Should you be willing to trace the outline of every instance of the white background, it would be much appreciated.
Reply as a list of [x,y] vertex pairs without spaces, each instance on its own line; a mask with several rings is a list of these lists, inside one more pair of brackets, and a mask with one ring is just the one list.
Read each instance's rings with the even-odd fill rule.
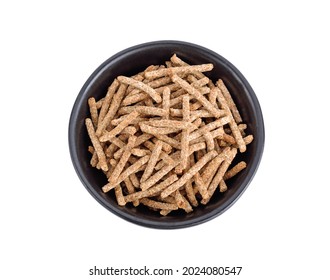
[[[99,267],[113,266],[119,268],[148,266],[180,269],[184,266],[244,266],[241,275],[222,279],[329,279],[330,242],[329,217],[330,210],[329,157],[329,111],[330,19],[328,1],[194,1],[1,1],[0,8],[1,145],[0,244],[0,279],[135,279],[131,277],[88,276],[88,270],[95,265]],[[264,155],[256,176],[245,193],[235,205],[222,215],[207,223],[191,228],[167,231],[144,228],[127,222],[115,216],[98,204],[86,191],[74,171],[69,154],[67,132],[70,113],[77,94],[90,74],[105,60],[122,49],[145,42],[165,39],[182,40],[202,45],[219,53],[233,63],[243,74],[255,90],[263,111],[266,130],[266,141]],[[186,277],[178,275],[167,279],[201,279],[205,277]],[[154,276],[146,279],[162,279]],[[219,279],[210,276],[205,279]]]

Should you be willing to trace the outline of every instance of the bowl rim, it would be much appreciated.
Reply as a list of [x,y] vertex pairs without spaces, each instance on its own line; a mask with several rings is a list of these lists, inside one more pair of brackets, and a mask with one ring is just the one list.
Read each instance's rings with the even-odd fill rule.
[[[265,132],[263,116],[259,101],[254,91],[242,73],[230,62],[219,54],[203,46],[188,42],[175,40],[157,40],[135,45],[118,52],[107,59],[96,68],[85,82],[75,100],[70,116],[68,130],[68,141],[71,160],[75,170],[81,182],[91,195],[104,207],[114,214],[127,221],[142,226],[159,229],[176,229],[195,226],[208,221],[220,215],[227,210],[240,198],[251,182],[255,175],[260,164],[263,153],[265,140]],[[148,47],[155,47],[161,45],[180,45],[196,49],[201,52],[206,52],[224,63],[228,69],[234,73],[239,81],[243,84],[249,94],[256,111],[256,124],[258,127],[258,144],[256,148],[256,158],[252,161],[249,174],[247,174],[234,195],[225,202],[220,209],[217,208],[200,216],[188,220],[172,221],[158,221],[148,220],[135,215],[130,215],[120,209],[120,206],[116,207],[108,203],[104,197],[100,196],[98,192],[91,185],[83,174],[81,165],[76,150],[76,138],[74,126],[77,121],[81,101],[91,83],[99,76],[109,63],[120,58],[125,55]]]

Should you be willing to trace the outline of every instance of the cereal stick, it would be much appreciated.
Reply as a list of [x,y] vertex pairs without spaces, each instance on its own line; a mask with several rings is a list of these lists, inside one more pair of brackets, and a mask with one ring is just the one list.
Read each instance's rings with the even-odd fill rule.
[[90,138],[96,153],[97,154],[101,169],[104,171],[106,171],[108,170],[108,166],[106,162],[106,157],[104,153],[103,149],[100,142],[95,133],[95,131],[93,125],[93,124],[90,118],[86,118],[85,123],[87,130],[88,134]]
[[178,189],[182,186],[200,170],[206,163],[214,158],[217,154],[217,152],[213,150],[214,151],[212,151],[208,153],[196,163],[177,181],[164,190],[161,194],[161,197],[164,198],[166,197]]
[[124,197],[126,202],[130,202],[146,197],[150,197],[156,195],[162,190],[174,182],[178,179],[177,175],[173,174],[166,179],[160,183],[144,191],[140,191],[132,193]]
[[[188,66],[189,64],[185,62],[181,59],[175,54],[170,58],[170,59],[173,64],[179,66]],[[200,79],[204,77],[205,77],[204,74],[198,71],[196,71],[192,73],[196,76],[196,77]]]
[[[192,206],[196,207],[198,206],[198,202],[196,198],[194,190],[192,186],[192,178],[188,180],[184,186],[185,186],[185,189],[188,200]],[[185,171],[188,171],[190,167],[194,165],[194,156],[192,155],[190,155],[189,160],[189,165],[188,165],[185,167]],[[194,175],[195,177],[195,174]]]
[[206,142],[207,150],[208,152],[212,150],[214,150],[214,141],[212,135],[209,131],[206,131],[204,135],[204,137]]
[[159,69],[154,71],[147,72],[145,73],[145,77],[150,79],[155,78],[166,76],[171,76],[175,74],[184,74],[191,73],[197,71],[202,72],[211,71],[213,68],[213,64],[208,63],[210,64],[204,64],[189,66],[174,67],[168,68]]
[[166,110],[165,110],[161,108],[146,106],[127,106],[125,107],[121,107],[119,111],[118,112],[119,115],[128,114],[135,111],[139,112],[141,115],[160,116],[162,116],[161,117],[166,115]]
[[145,169],[140,181],[142,183],[148,179],[151,175],[157,162],[159,158],[160,153],[161,153],[163,141],[157,140],[153,151],[152,152],[146,168],[147,169]]
[[96,102],[94,97],[92,97],[88,99],[88,101],[91,117],[92,122],[94,126],[94,128],[97,128],[98,122],[98,113],[96,105]]
[[100,123],[102,122],[109,109],[110,104],[114,95],[120,84],[117,79],[114,79],[114,80],[110,86],[109,87],[106,95],[102,104],[102,106],[99,114],[98,121]]
[[144,123],[141,123],[140,126],[141,130],[146,133],[155,135],[162,134],[170,134],[178,131],[182,129],[174,127],[156,127],[150,126]]
[[207,186],[206,185],[202,179],[202,178],[199,172],[197,172],[194,176],[194,180],[199,192],[202,197],[202,199],[207,199],[209,198],[209,194],[207,190]]
[[100,141],[103,142],[111,140],[114,137],[118,134],[134,120],[139,114],[139,113],[135,111],[127,115],[127,116],[124,120],[113,129],[111,131],[107,132],[103,135],[100,137]]
[[107,127],[116,114],[123,98],[127,88],[127,85],[123,84],[121,84],[118,89],[117,91],[114,95],[111,101],[111,103],[109,109],[107,113],[101,122],[102,123],[98,123],[98,126],[96,132],[96,134],[99,138],[101,136],[103,132]]
[[[223,133],[223,127],[220,127],[212,131],[210,131],[210,134],[213,139],[216,138],[218,139],[219,137],[221,140]],[[205,140],[204,136],[201,136],[197,138],[193,140],[192,139],[189,143],[191,144],[189,145],[194,144],[201,142],[204,142]],[[207,133],[206,131],[205,133]]]
[[242,122],[242,119],[234,101],[233,100],[231,95],[224,83],[221,79],[219,79],[216,84],[220,89],[224,97],[225,98],[230,109],[237,124]]
[[183,88],[190,94],[194,96],[205,108],[206,109],[217,118],[221,116],[222,114],[222,112],[218,109],[213,106],[200,92],[178,76],[177,75],[173,75],[172,78],[173,82],[177,83],[178,84]]
[[250,144],[253,140],[253,138],[254,140],[253,135],[246,135],[248,136],[244,137],[244,141],[246,145]]
[[191,141],[199,137],[204,135],[205,132],[210,131],[217,128],[229,123],[230,120],[228,116],[227,116],[216,120],[200,128],[189,135],[189,141]]
[[137,129],[133,126],[130,125],[126,127],[119,133],[123,134],[134,135],[137,131]]
[[[172,150],[172,146],[169,144],[165,142],[163,142],[162,145],[162,149],[165,153],[169,154]],[[155,143],[154,144],[158,141],[156,140],[162,140],[156,137],[153,138],[152,137],[151,142]],[[164,135],[164,136],[168,137],[165,135]]]
[[112,183],[116,182],[119,176],[127,162],[131,154],[131,151],[133,147],[137,137],[135,136],[130,136],[128,140],[128,142],[125,148],[124,147],[124,152],[118,163],[112,173],[109,179],[109,182]]
[[190,204],[186,198],[181,194],[179,190],[176,190],[175,193],[175,199],[178,207],[185,210],[186,213],[192,212],[193,210]]
[[117,201],[118,205],[123,206],[126,204],[125,199],[123,195],[122,189],[120,185],[117,185],[115,188],[115,194]]
[[[213,179],[210,185],[209,184],[208,190],[210,198],[212,197],[216,189],[219,184],[232,161],[235,156],[236,156],[237,150],[236,148],[233,148],[229,153],[225,160],[223,161]],[[203,204],[204,204],[208,203],[209,199],[205,200],[204,199],[200,202]]]
[[[186,168],[188,162],[189,152],[189,137],[190,129],[188,128],[184,128],[182,132],[181,141],[181,163],[179,166],[182,171]],[[189,95],[184,95],[182,100],[183,100],[182,108],[183,114],[183,121],[188,122],[190,118],[189,97]]]
[[[162,101],[162,99],[158,92],[157,92],[151,87],[144,83],[133,79],[128,77],[122,76],[118,76],[118,80],[123,83],[130,85],[139,89],[145,92],[150,95],[151,98],[157,103],[163,102]],[[148,73],[150,72],[145,72]]]
[[96,102],[96,106],[98,110],[102,107],[104,99],[105,98],[102,98]]
[[169,87],[165,87],[164,91],[163,92],[163,100],[162,107],[166,112],[166,114],[162,117],[165,119],[169,119],[170,102],[170,91]]
[[171,210],[177,210],[178,208],[176,204],[167,203],[155,201],[147,198],[143,198],[139,201],[143,204],[149,207],[156,208],[156,209]]
[[146,190],[154,185],[162,178],[167,174],[180,163],[177,161],[173,161],[173,163],[171,164],[166,165],[159,170],[159,171],[154,174],[141,184],[141,186],[140,186],[142,190]]
[[142,157],[146,155],[150,155],[150,151],[145,149],[135,148],[134,147],[131,151],[132,155],[134,155],[138,157]]
[[158,139],[163,141],[163,142],[167,143],[172,147],[176,148],[177,149],[181,149],[181,145],[178,141],[173,138],[166,136],[168,135],[162,134],[155,134],[154,136]]
[[227,180],[231,178],[237,174],[242,170],[246,168],[247,164],[245,163],[247,162],[241,161],[225,173],[223,179],[226,180]]
[[[126,188],[129,194],[134,194],[135,192],[135,188],[130,178],[131,177],[127,177],[124,181]],[[137,199],[135,199],[131,201],[136,208],[139,204],[139,200]],[[128,196],[124,196],[125,202],[127,203],[126,197]]]
[[229,151],[230,153],[230,149],[231,148],[227,147],[222,151],[222,153],[216,156],[207,166],[204,171],[201,175],[201,177],[206,186],[207,187],[208,187],[217,171],[222,162],[224,161],[226,156],[228,156]]
[[[189,123],[189,119],[187,120],[181,121],[171,120],[167,120],[161,119],[163,120],[151,120],[143,123],[145,124],[156,127],[172,128],[174,127],[180,129],[197,129],[197,127],[190,122]],[[188,103],[189,105],[189,101],[188,99]]]
[[[111,123],[113,126],[117,126],[127,115],[122,115],[122,116],[116,119],[113,119],[111,122]],[[146,121],[149,119],[147,118],[138,117],[134,119],[131,123],[132,125],[139,124],[141,122]]]
[[217,91],[217,97],[218,101],[220,104],[221,108],[225,110],[228,114],[230,118],[229,126],[230,126],[232,133],[236,141],[240,151],[242,153],[246,151],[246,146],[240,131],[237,126],[237,124],[234,119],[229,107],[220,89],[218,88],[214,88],[213,90]]
[[119,177],[118,178],[116,183],[114,184],[110,183],[110,182],[106,184],[106,185],[102,187],[103,192],[105,192],[105,193],[112,189],[117,185],[119,184],[130,175],[137,172],[141,166],[142,166],[149,160],[150,156],[148,155],[141,158],[136,162],[123,171]]
[[228,188],[224,180],[221,180],[219,185],[220,191],[221,192],[225,192]]
[[136,103],[140,101],[142,101],[149,97],[149,95],[147,93],[143,92],[138,92],[140,93],[130,95],[125,98],[122,102],[122,106],[127,106]]

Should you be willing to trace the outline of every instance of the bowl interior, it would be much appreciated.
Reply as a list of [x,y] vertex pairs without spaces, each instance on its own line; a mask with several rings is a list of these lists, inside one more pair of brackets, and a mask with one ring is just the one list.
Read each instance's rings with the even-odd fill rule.
[[[246,188],[253,177],[258,166],[262,155],[264,142],[264,129],[262,115],[258,101],[251,87],[239,71],[229,62],[219,55],[203,47],[184,42],[172,41],[159,41],[140,45],[124,50],[105,61],[88,79],[78,95],[71,114],[69,129],[69,143],[71,156],[75,169],[83,184],[94,198],[110,211],[131,222],[144,226],[167,229],[191,226],[204,222],[220,214],[230,207],[239,197]],[[201,205],[192,212],[188,214],[183,211],[178,211],[174,214],[162,217],[156,212],[151,211],[142,206],[134,207],[129,204],[124,207],[118,207],[113,191],[104,194],[100,188],[108,182],[102,172],[90,166],[91,154],[86,150],[90,143],[84,123],[85,118],[90,114],[87,101],[89,97],[94,96],[97,100],[105,96],[108,87],[117,75],[125,75],[129,76],[143,70],[148,66],[154,64],[162,64],[175,53],[189,64],[214,63],[214,70],[204,73],[215,82],[221,77],[227,86],[235,101],[244,121],[248,126],[247,132],[254,135],[254,140],[248,147],[247,152],[240,154],[236,157],[235,162],[242,160],[247,161],[247,168],[227,182],[228,190],[222,193],[217,192],[207,206]]]

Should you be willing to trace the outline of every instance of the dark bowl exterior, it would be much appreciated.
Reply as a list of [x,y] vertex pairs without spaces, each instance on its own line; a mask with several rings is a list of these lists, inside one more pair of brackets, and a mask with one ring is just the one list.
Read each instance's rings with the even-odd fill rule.
[[[156,41],[135,46],[124,50],[111,57],[98,67],[85,83],[75,101],[69,121],[69,145],[71,157],[74,167],[82,183],[93,197],[102,205],[113,213],[126,220],[142,226],[163,229],[169,229],[189,227],[205,222],[221,214],[234,204],[251,182],[259,165],[263,152],[265,136],[262,112],[255,93],[247,81],[235,66],[218,54],[201,46],[181,41]],[[238,155],[234,161],[246,160],[247,168],[227,182],[228,190],[223,193],[216,192],[208,205],[200,205],[191,213],[179,212],[168,216],[162,217],[156,212],[151,211],[142,206],[136,208],[127,204],[125,207],[118,206],[113,192],[103,193],[101,187],[108,181],[102,172],[90,166],[90,155],[87,148],[90,143],[84,123],[85,118],[89,115],[88,98],[93,96],[97,100],[103,97],[113,79],[120,75],[133,75],[152,64],[162,64],[175,53],[189,64],[214,63],[213,71],[204,73],[215,82],[220,78],[224,81],[232,95],[242,116],[243,120],[248,126],[247,132],[254,135],[254,140],[248,147],[247,152]]]

